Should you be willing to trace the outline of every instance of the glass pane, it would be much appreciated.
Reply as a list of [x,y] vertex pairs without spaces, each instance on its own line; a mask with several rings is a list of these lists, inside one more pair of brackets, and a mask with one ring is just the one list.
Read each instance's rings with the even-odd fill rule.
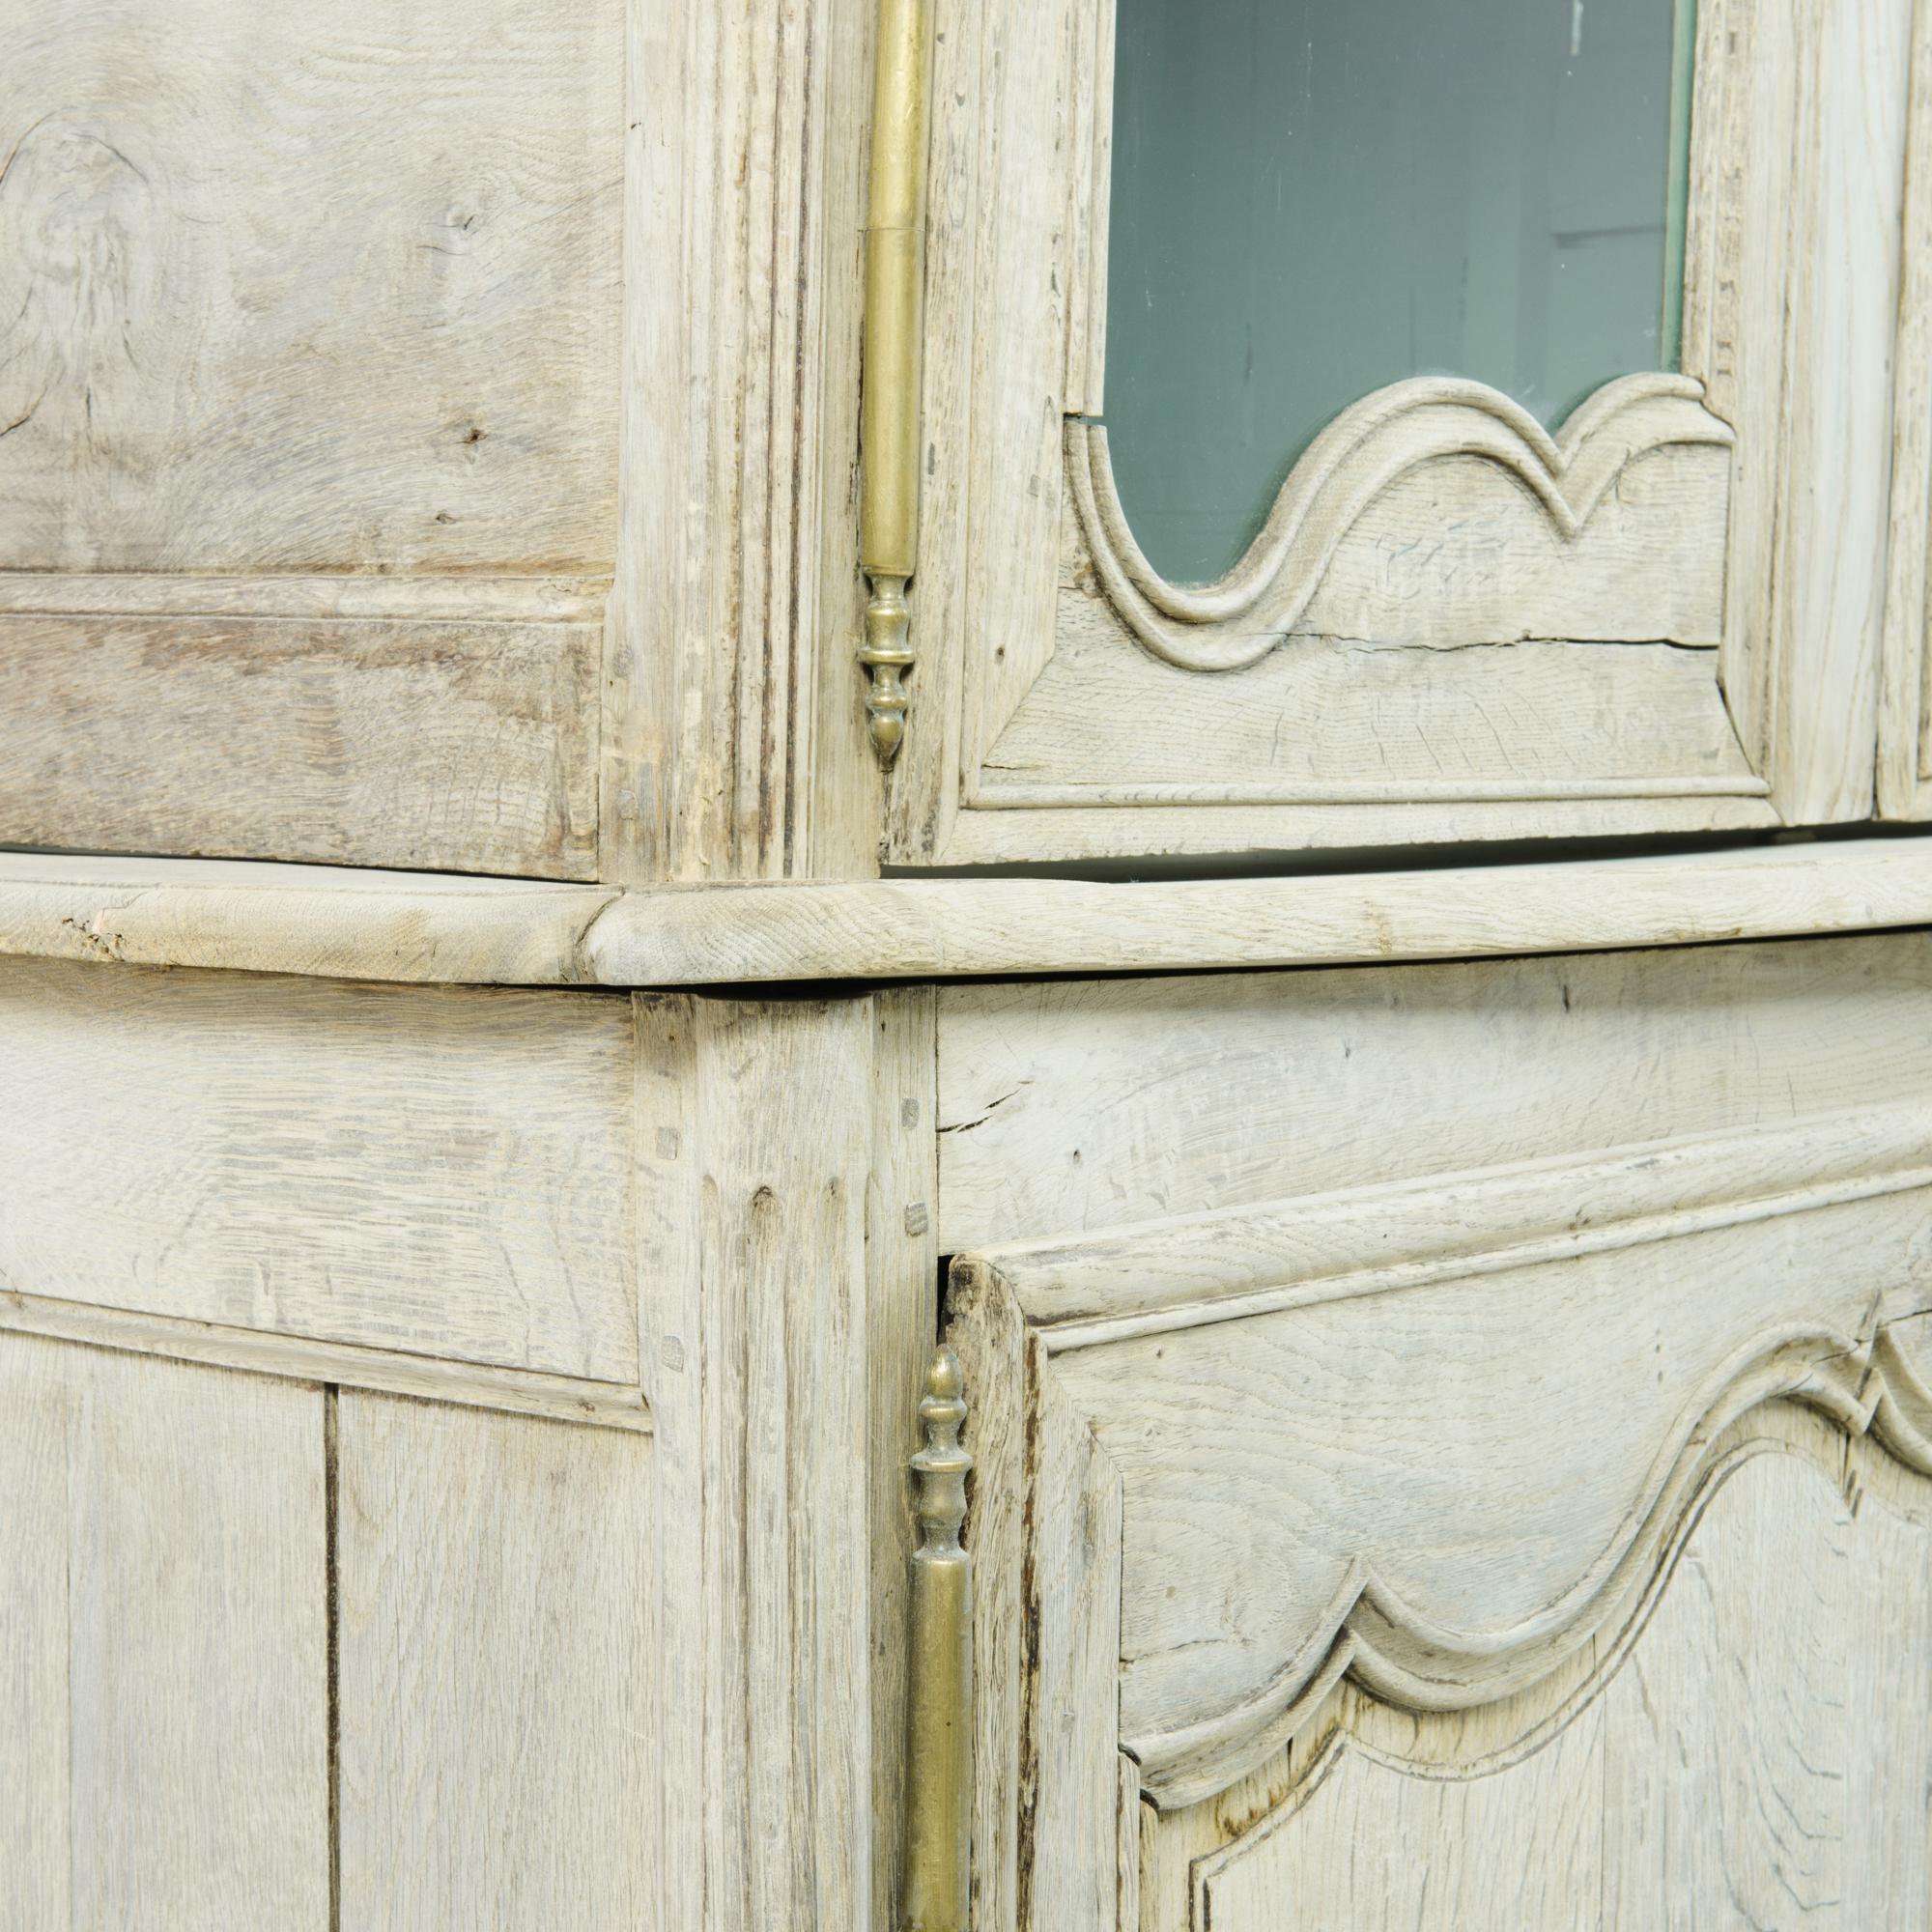
[[1109,438],[1118,484],[1136,537],[1155,567],[1175,582],[1212,581],[1240,557],[1296,455],[1345,407],[1387,383],[1421,373],[1471,376],[1507,392],[1551,426],[1607,379],[1676,364],[1693,0],[1119,0],[1106,392]]

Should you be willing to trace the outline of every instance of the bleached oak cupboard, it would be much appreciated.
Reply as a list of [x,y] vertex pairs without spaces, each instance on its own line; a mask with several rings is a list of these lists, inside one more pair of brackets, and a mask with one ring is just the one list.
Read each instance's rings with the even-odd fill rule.
[[0,22],[0,1928],[973,1927],[982,1932],[1354,1932],[1385,1927],[1922,1926],[1932,1920],[1932,855],[1922,838],[1932,344],[1932,14],[1921,0],[1167,6],[1164,0],[489,0],[479,9],[12,0]]

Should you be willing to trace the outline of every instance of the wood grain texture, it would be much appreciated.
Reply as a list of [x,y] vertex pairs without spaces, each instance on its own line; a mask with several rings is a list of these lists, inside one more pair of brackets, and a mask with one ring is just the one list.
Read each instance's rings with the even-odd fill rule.
[[1928,550],[1932,550],[1932,13],[1922,7],[1915,11],[1909,100],[1901,283],[1893,375],[1893,445],[1890,482],[1889,539],[1878,728],[1877,805],[1881,817],[1917,818],[1932,814],[1932,794],[1921,776],[1932,766],[1926,749],[1932,723],[1925,700],[1928,649]]
[[[1463,1923],[1492,1886],[1509,1923],[1650,1924],[1659,1894],[1712,1903],[1786,1884],[1829,1924],[1917,1923],[1925,1902],[1927,1783],[1886,1776],[1889,1716],[1860,1721],[1897,1670],[1922,1672],[1932,1617],[1923,1474],[1932,1473],[1931,1395],[1887,1325],[1924,1327],[1925,1175],[1910,1190],[1665,1239],[1617,1256],[1593,1320],[1588,1259],[1442,1282],[1378,1308],[1364,1332],[1330,1350],[1320,1329],[1354,1293],[1268,1317],[1193,1309],[1187,1328],[1078,1337],[1027,1314],[992,1253],[955,1265],[952,1328],[978,1390],[973,1447],[1001,1484],[979,1491],[976,1900],[989,1924],[1114,1929],[1121,1893],[1094,1884],[1094,1865],[1122,1842],[1114,1773],[1124,1748],[1160,1815],[1143,1820],[1136,1881],[1147,1926],[1201,1928],[1230,1921],[1208,1893],[1226,1877],[1229,1906],[1285,1924],[1276,1836],[1357,1755],[1403,1776],[1339,1803],[1295,1875],[1294,1919],[1322,1924]],[[1765,1689],[1719,1708],[1688,1691],[1663,1719],[1652,1685],[1635,1701],[1650,1731],[1632,1746],[1608,1702],[1683,1576],[1682,1549],[1738,1474],[1767,1448],[1802,1450],[1857,1518],[1863,1492],[1918,1494],[1918,1523],[1902,1564],[1894,1544],[1866,1601],[1900,1627],[1882,1637],[1827,1597],[1833,1577],[1783,1543],[1799,1513],[1782,1493],[1755,1518],[1727,1670],[1750,1657]],[[1337,1508],[1388,1532],[1391,1551],[1311,1583],[1308,1608],[1348,1625],[1337,1644],[1317,1636],[1270,1687],[1276,1713],[1233,1752],[1208,1680],[1295,1642],[1281,1617]],[[1112,1648],[1083,1641],[1092,1604],[1119,1605],[1120,1696],[1056,1692]],[[1169,1733],[1147,1730],[1149,1670],[1190,1674]],[[1595,1609],[1546,1566],[1572,1536],[1601,1551],[1586,1567]],[[1862,1828],[1877,1867],[1850,1878],[1832,1848]],[[1586,1525],[1599,1484],[1619,1528],[1614,1556]],[[1645,1412],[1669,1422],[1671,1441],[1639,1443]],[[1118,1481],[1118,1517],[1092,1500]],[[1869,1548],[1834,1574],[1873,1567]]]
[[0,570],[0,616],[114,618],[228,618],[535,625],[596,625],[601,621],[611,589],[609,576],[452,576],[382,574],[226,576],[210,573],[63,573]]
[[85,12],[33,0],[12,20],[0,105],[0,564],[52,571],[608,569],[614,540],[623,63],[615,0],[562,14],[511,1],[403,14],[378,0],[295,7],[242,20],[220,0],[112,1]]
[[6,1577],[6,1613],[0,1624],[0,1853],[10,1883],[0,1890],[0,1925],[7,1932],[67,1932],[71,1925],[69,1592],[70,1514],[68,1350],[0,1337],[0,1487],[7,1503],[0,1515],[0,1574]]
[[645,1385],[657,1427],[655,1708],[659,1717],[657,1924],[749,1932],[775,1925],[859,1925],[874,1907],[870,1588],[872,1578],[867,1228],[873,1151],[874,1006],[867,999],[749,1004],[662,995],[638,1000],[640,1325]]
[[17,615],[0,616],[0,841],[56,847],[166,852],[588,879],[597,876],[596,755],[600,624],[217,615]]
[[[1630,375],[1597,389],[1553,436],[1517,403],[1481,384],[1446,377],[1418,377],[1383,387],[1335,417],[1295,463],[1256,539],[1233,570],[1211,586],[1179,586],[1161,578],[1138,549],[1120,499],[1103,427],[1069,419],[1065,438],[1072,555],[1090,571],[1124,635],[1163,660],[1193,670],[1235,670],[1257,663],[1284,637],[1314,632],[1398,641],[1419,634],[1443,642],[1492,642],[1544,636],[1716,644],[1719,621],[1728,462],[1732,429],[1703,407],[1701,384],[1678,374]],[[1489,582],[1472,593],[1459,582],[1477,556]],[[1400,556],[1418,533],[1443,535]]]
[[962,773],[975,765],[984,741],[980,716],[1009,682],[1024,691],[1050,652],[1064,484],[1060,449],[1067,355],[1068,189],[1066,56],[1083,47],[1090,78],[1096,41],[1071,26],[1081,9],[1065,0],[967,5],[936,0],[933,12],[936,49],[926,280],[926,440],[933,461],[923,490],[914,629],[921,649],[906,745],[894,769],[886,855],[892,863],[927,863],[946,846]]
[[647,0],[626,9],[629,123],[624,217],[627,263],[621,460],[622,543],[608,637],[603,790],[603,876],[615,882],[867,875],[874,870],[881,796],[876,763],[867,744],[856,662],[863,600],[857,569],[856,475],[863,165],[870,87],[870,9],[833,0],[763,0],[724,10],[684,0]]
[[327,1383],[591,1425],[647,1433],[651,1421],[640,1392],[635,1385],[465,1363],[430,1356],[152,1315],[0,1291],[0,1330],[77,1342],[132,1353],[314,1383]]
[[1519,840],[1576,840],[1773,832],[1782,823],[1768,798],[1757,796],[1590,796],[1579,783],[1573,797],[1531,800],[1450,797],[1378,803],[1274,804],[1264,802],[1135,805],[1016,807],[958,812],[945,859],[949,867],[1013,867],[1039,864],[1046,851],[1063,863],[1121,866],[1124,860],[1232,861],[1260,869],[1288,872],[1308,853],[1348,853]]
[[658,1776],[658,1714],[652,1709],[647,1597],[655,1587],[651,1444],[635,1436],[344,1392],[337,1421],[341,1922],[368,1928],[438,1925],[645,1927],[658,1858],[649,1795]]
[[917,1405],[938,1328],[936,1074],[936,995],[931,986],[883,990],[872,999],[875,1020],[871,1166],[867,1192],[867,1349],[871,1563],[869,1648],[873,1842],[873,1932],[897,1932],[906,1750],[909,1564],[918,1540],[908,1502],[907,1462],[922,1442]]
[[1335,1932],[1372,1927],[1418,1932],[1479,1923],[1532,1927],[1538,1932],[1598,1932],[1603,1887],[1603,1712],[1592,1709],[1567,1729],[1535,1761],[1534,1774],[1451,1783],[1417,1781],[1352,1754],[1319,1770],[1294,1824],[1258,1829],[1249,1839],[1196,1863],[1192,1910],[1171,1926],[1225,1926],[1234,1932],[1303,1922]]
[[[598,917],[584,944],[594,977],[603,982],[664,985],[860,977],[941,979],[1025,974],[1096,974],[1504,955],[1918,925],[1932,919],[1924,858],[1913,842],[1886,840],[1580,864],[1214,881],[1101,884],[1064,879],[894,880],[845,886],[718,889],[700,894],[627,895]],[[980,814],[1022,821],[1023,813]]]
[[[1341,1673],[1407,1710],[1452,1710],[1518,1693],[1593,1642],[1604,1650],[1638,1616],[1685,1512],[1713,1477],[1710,1444],[1740,1414],[1787,1395],[1815,1406],[1856,1435],[1880,1419],[1897,1454],[1922,1459],[1923,1432],[1878,1418],[1894,1357],[1874,1345],[1878,1326],[1932,1307],[1916,1277],[1932,1226],[1932,1116],[1919,1105],[1873,1115],[1830,1115],[1720,1142],[1634,1147],[1617,1163],[1544,1162],[1281,1204],[1280,1208],[1126,1226],[1079,1247],[989,1248],[954,1263],[954,1287],[969,1330],[989,1301],[1010,1302],[1026,1323],[1039,1393],[994,1386],[981,1404],[1070,1405],[1122,1491],[1119,1742],[1140,1764],[1143,1788],[1163,1806],[1199,1803],[1267,1762]],[[1040,1450],[1029,1450],[1027,1574],[1043,1606],[1068,1505]],[[1077,1782],[1041,1758],[1040,1804]],[[1034,1669],[1048,1681],[1051,1611],[1035,1608],[1043,1633]],[[1916,1406],[1923,1383],[1908,1368],[1897,1400]]]
[[14,1854],[0,1896],[0,1923],[23,1932],[140,1925],[174,1932],[223,1924],[322,1925],[328,1914],[324,1398],[314,1389],[11,1335],[0,1338],[7,1565],[7,1834]]
[[[1550,836],[1598,836],[1857,818],[1868,812],[1883,589],[1910,0],[1776,9],[1733,0],[1700,10],[1682,373],[1608,384],[1552,440],[1498,397],[1435,378],[1399,384],[1343,413],[1298,465],[1263,537],[1227,581],[1199,589],[1161,582],[1144,562],[1113,497],[1102,428],[1112,6],[939,8],[926,395],[932,450],[917,592],[923,705],[895,778],[888,859],[961,866]],[[1710,447],[1659,442],[1636,417],[1668,409],[1695,417]],[[1653,683],[1581,646],[1606,639],[1658,652]],[[1711,644],[1722,638],[1721,668],[1670,666],[1654,639]],[[1161,676],[1161,661],[1220,669],[1217,680]],[[1298,663],[1263,658],[1285,636],[1302,639]],[[1360,648],[1433,645],[1406,664]],[[1038,568],[1044,547],[1061,559],[1057,587]]]
[[1843,1106],[1910,1101],[1932,1077],[1923,1042],[1932,989],[1932,953],[1916,934],[1896,937],[1393,969],[1385,972],[945,988],[940,1001],[941,1251],[1106,1227],[1122,1220],[1243,1207],[1277,1197],[1611,1148],[1625,1141],[1770,1126]]
[[633,1259],[629,1251],[631,1023],[628,1002],[607,996],[386,988],[316,980],[97,970],[71,963],[10,961],[0,968],[0,1163],[8,1181],[0,1231],[0,1285],[23,1293],[411,1352],[635,1384],[638,1371]]
[[124,859],[0,853],[0,954],[153,967],[196,967],[328,979],[448,984],[569,985],[588,978],[580,943],[593,918],[618,896],[614,889],[347,868],[213,861]]
[[313,867],[0,854],[0,956],[208,968],[402,982],[638,986],[1166,971],[1475,957],[1877,929],[1932,923],[1932,859],[1913,840],[1793,844],[1656,858],[1322,876],[1118,883],[1032,878],[917,880],[631,891]]
[[1898,317],[1911,0],[1775,7],[1726,0],[1698,10],[1698,88],[1684,369],[1705,380],[1710,407],[1736,426],[1739,439],[1729,557],[1723,683],[1745,743],[1787,823],[1863,818],[1871,812],[1878,672],[1886,583],[1889,466],[1893,432],[1892,346]]
[[[1799,1418],[1755,1423],[1738,1467],[1708,1504],[1649,1623],[1618,1675],[1539,1751],[1433,1775],[1401,1749],[1417,1725],[1357,1717],[1257,1820],[1216,1833],[1209,1820],[1177,1819],[1173,1833],[1194,1851],[1187,1895],[1166,1894],[1144,1932],[1315,1924],[1340,1931],[1492,1923],[1556,1928],[1771,1924],[1844,1928],[1924,1923],[1927,1881],[1925,1648],[1932,1635],[1925,1486],[1859,1449],[1845,1459]],[[1509,1726],[1502,1712],[1461,1727],[1463,1765]]]
[[[1478,648],[1323,637],[1287,640],[1239,677],[1206,680],[1111,638],[1068,630],[1013,720],[966,783],[964,797],[975,812],[1124,808],[1385,808],[1391,804],[1531,806],[1577,800],[1644,800],[1669,811],[1673,801],[1762,798],[1766,788],[1744,757],[1724,707],[1711,654],[1661,643],[1613,645],[1539,639]],[[1050,820],[1033,818],[1029,836],[1051,838]],[[1151,718],[1163,721],[1156,743],[1145,743]]]

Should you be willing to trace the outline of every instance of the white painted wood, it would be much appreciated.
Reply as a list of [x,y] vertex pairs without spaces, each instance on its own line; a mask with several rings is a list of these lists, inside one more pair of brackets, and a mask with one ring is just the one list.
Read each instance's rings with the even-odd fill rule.
[[1349,972],[945,988],[940,1003],[941,1251],[1103,1229],[1124,1220],[1248,1207],[1281,1197],[1613,1149],[1626,1142],[1767,1128],[1837,1109],[1916,1100],[1932,1081],[1932,951],[1918,935]]
[[[1778,1924],[1854,1929],[1926,1922],[1928,1832],[1925,1647],[1932,1634],[1925,1486],[1854,1450],[1853,1499],[1816,1464],[1814,1441],[1793,1430],[1789,1453],[1750,1454],[1711,1500],[1655,1613],[1619,1674],[1537,1753],[1433,1777],[1342,1731],[1285,1799],[1193,1860],[1189,1897],[1144,1920],[1145,1932],[1313,1924],[1339,1931],[1499,1924],[1558,1928]],[[1177,1836],[1208,1835],[1180,1819]]]
[[627,1001],[604,995],[384,987],[236,975],[103,971],[69,962],[11,960],[0,969],[0,1287],[22,1294],[611,1382],[637,1381],[636,1293],[629,1250],[631,1019]]
[[7,1884],[0,1886],[0,1924],[26,1932],[140,1925],[174,1932],[239,1923],[291,1927],[326,1924],[329,1910],[324,1399],[315,1389],[9,1334],[0,1338],[6,1549],[5,1679]]
[[655,1580],[651,1443],[635,1436],[345,1391],[336,1401],[341,1923],[370,1928],[465,1924],[515,1928],[649,1926],[657,1852],[648,1794],[657,1776],[660,1715],[652,1707],[647,1599]]

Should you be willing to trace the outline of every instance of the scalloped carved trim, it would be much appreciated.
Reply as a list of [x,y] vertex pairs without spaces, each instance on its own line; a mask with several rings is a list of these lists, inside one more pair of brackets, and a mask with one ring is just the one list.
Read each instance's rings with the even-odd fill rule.
[[1076,513],[1101,589],[1126,627],[1153,655],[1179,668],[1222,672],[1254,665],[1291,633],[1322,580],[1340,543],[1376,498],[1411,470],[1436,460],[1473,456],[1490,461],[1522,484],[1565,539],[1574,541],[1626,467],[1641,455],[1674,444],[1731,445],[1735,432],[1704,406],[1701,383],[1676,374],[1644,374],[1610,382],[1578,406],[1555,437],[1512,399],[1477,382],[1439,378],[1413,378],[1379,390],[1336,417],[1294,465],[1255,544],[1220,582],[1199,589],[1171,584],[1151,566],[1131,534],[1115,482],[1104,426],[1069,417],[1064,434],[1066,467]]
[[1494,1760],[1496,1769],[1558,1728],[1615,1668],[1648,1613],[1707,1500],[1740,1458],[1725,1436],[1753,1412],[1783,1402],[1803,1405],[1854,1439],[1869,1436],[1908,1469],[1932,1478],[1932,1392],[1889,1333],[1847,1345],[1841,1337],[1786,1338],[1743,1363],[1715,1389],[1699,1419],[1660,1460],[1646,1508],[1633,1517],[1633,1531],[1580,1584],[1507,1645],[1467,1646],[1405,1605],[1364,1565],[1352,1571],[1321,1635],[1286,1664],[1264,1692],[1206,1722],[1178,1731],[1122,1739],[1122,1747],[1140,1762],[1144,1793],[1164,1812],[1202,1803],[1263,1767],[1302,1735],[1345,1677],[1383,1703],[1425,1713],[1446,1713],[1524,1695],[1560,1675],[1588,1646],[1601,1644],[1600,1661],[1556,1715],[1544,1719]]
[[[1213,1883],[1301,1814],[1351,1757],[1425,1782],[1463,1783],[1509,1772],[1541,1752],[1597,1703],[1639,1646],[1672,1586],[1680,1560],[1732,1477],[1764,1458],[1780,1458],[1807,1464],[1833,1485],[1860,1495],[1881,1471],[1872,1460],[1845,1458],[1837,1418],[1798,1403],[1777,1400],[1745,1415],[1723,1433],[1671,1524],[1669,1536],[1628,1615],[1607,1639],[1575,1657],[1550,1677],[1486,1711],[1480,1723],[1406,1711],[1349,1683],[1333,1687],[1303,1734],[1244,1780],[1189,1813],[1168,1813],[1161,1829],[1179,1832],[1185,1859],[1186,1922],[1200,1932],[1210,1923],[1209,1895]],[[1895,1464],[1924,1475],[1919,1459],[1903,1457],[1876,1421],[1865,1450],[1874,1459],[1882,1440]],[[1878,1344],[1920,1399],[1926,1391],[1909,1365],[1883,1336]],[[1909,1501],[1894,1491],[1891,1497],[1923,1531],[1929,1501],[1922,1492]]]

